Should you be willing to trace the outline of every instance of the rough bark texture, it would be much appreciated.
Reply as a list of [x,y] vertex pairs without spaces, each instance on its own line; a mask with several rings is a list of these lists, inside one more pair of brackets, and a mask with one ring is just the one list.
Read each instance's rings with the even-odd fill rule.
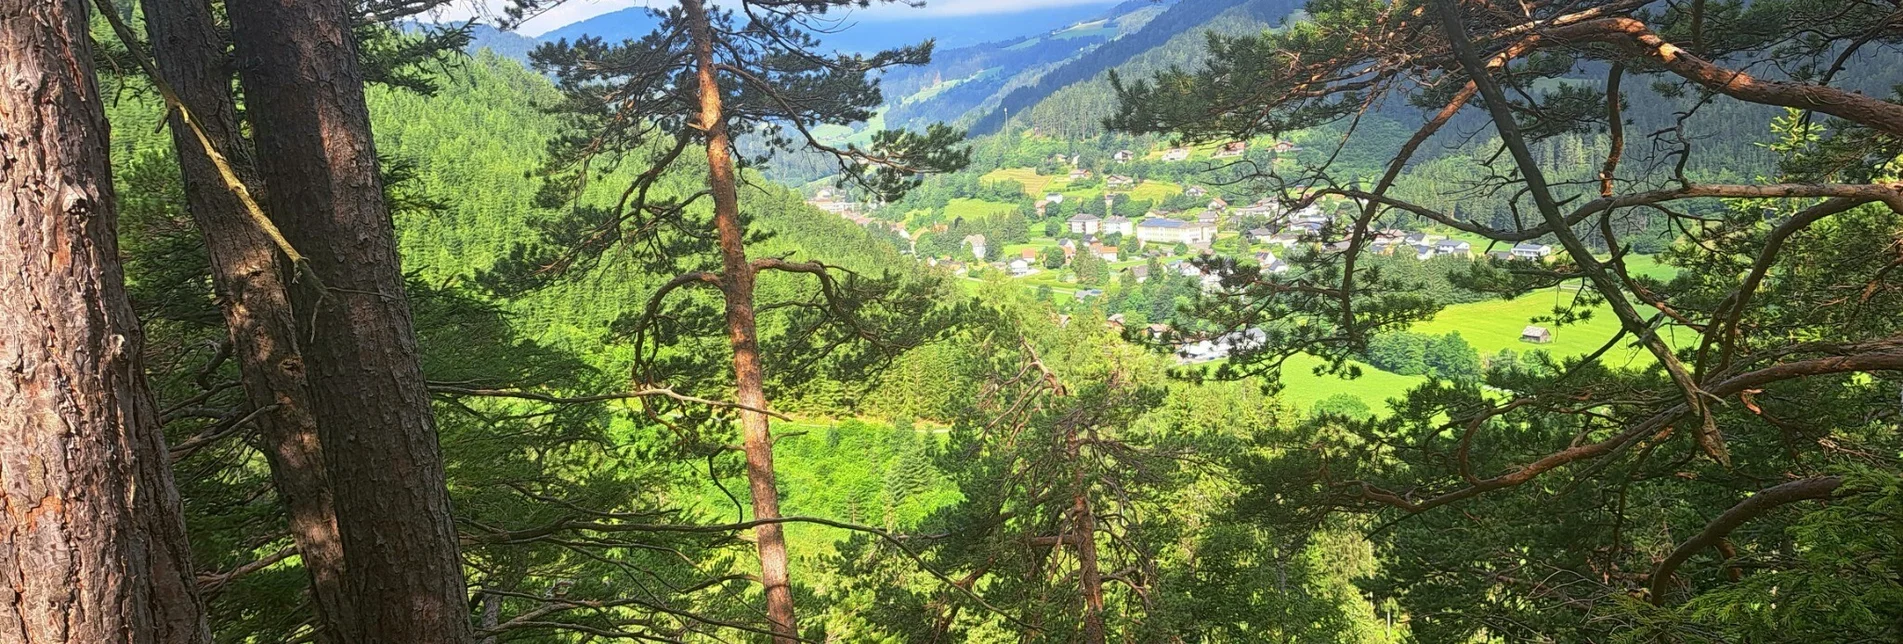
[[110,181],[107,126],[93,77],[84,0],[0,0],[0,641],[46,643],[194,643],[210,641],[192,573],[178,496],[172,482],[153,399],[143,373],[141,333],[125,292],[116,239],[116,200]]
[[[699,127],[705,132],[716,227],[724,266],[719,285],[724,297],[726,322],[731,345],[749,486],[755,520],[780,519],[769,419],[763,411],[768,409],[754,313],[755,272],[744,251],[744,231],[739,219],[737,188],[732,150],[715,69],[713,36],[706,10],[700,0],[682,1],[695,51],[700,102]],[[769,621],[776,644],[790,644],[799,641],[785,540],[781,523],[766,523],[754,528]]]
[[1095,539],[1096,523],[1093,509],[1089,499],[1090,483],[1083,461],[1082,439],[1074,428],[1069,441],[1067,456],[1074,466],[1073,496],[1071,514],[1073,536],[1071,540],[1076,551],[1079,569],[1079,590],[1084,602],[1083,629],[1082,636],[1084,644],[1105,644],[1107,633],[1104,617],[1103,579]]
[[[353,614],[343,589],[345,575],[342,545],[335,521],[328,480],[297,339],[295,319],[285,278],[290,273],[270,237],[249,220],[245,205],[227,185],[192,128],[175,112],[169,121],[184,183],[188,207],[205,240],[215,285],[249,405],[268,410],[255,420],[302,564],[310,576],[318,642],[351,642],[360,639],[349,626]],[[144,0],[142,4],[154,57],[163,81],[172,88],[202,131],[248,186],[258,186],[240,130],[231,89],[232,74],[210,5],[204,0]]]
[[473,637],[457,541],[434,422],[396,249],[393,226],[383,195],[346,0],[250,0],[227,4],[269,209],[290,243],[309,258],[311,268],[329,287],[322,297],[294,296],[312,409],[318,423],[347,570],[344,591],[360,608],[355,617],[362,642],[417,644],[470,642]]

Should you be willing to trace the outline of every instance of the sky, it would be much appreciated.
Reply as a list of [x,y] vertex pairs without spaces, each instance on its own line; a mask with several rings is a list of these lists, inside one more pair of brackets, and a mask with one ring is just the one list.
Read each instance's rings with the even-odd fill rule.
[[[1109,4],[1111,0],[926,0],[926,7],[916,8],[899,5],[878,6],[855,13],[854,17],[860,20],[870,20],[955,15],[1007,14],[1029,10],[1078,5]],[[567,0],[524,24],[517,30],[525,35],[537,36],[565,25],[599,15],[635,6],[666,5],[665,0]],[[507,5],[506,0],[464,0],[441,11],[438,19],[443,21],[464,19],[477,15],[500,15],[501,8]]]

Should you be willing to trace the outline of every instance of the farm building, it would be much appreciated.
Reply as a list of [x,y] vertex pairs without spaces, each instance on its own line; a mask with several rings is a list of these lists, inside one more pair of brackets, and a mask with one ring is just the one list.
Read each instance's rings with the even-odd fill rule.
[[1520,339],[1521,341],[1541,344],[1550,343],[1553,338],[1552,332],[1548,328],[1532,325],[1528,325],[1523,330]]

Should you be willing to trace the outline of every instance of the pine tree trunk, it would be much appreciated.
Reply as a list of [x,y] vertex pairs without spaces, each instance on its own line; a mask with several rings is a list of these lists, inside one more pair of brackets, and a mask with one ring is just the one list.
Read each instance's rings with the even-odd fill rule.
[[[204,237],[215,285],[249,405],[266,410],[255,421],[302,565],[310,578],[318,642],[341,643],[361,640],[351,627],[353,612],[343,590],[345,572],[341,539],[335,522],[330,491],[285,279],[291,273],[271,239],[251,221],[243,203],[227,184],[197,135],[176,112],[169,120],[190,212]],[[143,0],[147,31],[162,80],[174,90],[202,132],[227,159],[247,187],[258,186],[239,127],[231,89],[232,74],[211,8],[205,0]]]
[[228,3],[245,97],[271,214],[328,288],[322,298],[293,295],[311,400],[323,449],[347,568],[344,590],[360,609],[355,618],[363,642],[398,644],[467,643],[473,638],[457,538],[428,391],[420,367],[412,317],[395,246],[394,229],[382,190],[347,0],[250,0]]
[[[683,0],[682,6],[686,16],[697,62],[700,105],[699,126],[705,133],[716,227],[723,264],[720,286],[724,298],[726,322],[731,345],[746,462],[754,520],[780,519],[769,419],[763,411],[768,409],[754,311],[755,272],[745,254],[743,229],[739,219],[735,166],[715,68],[713,35],[706,10],[701,0]],[[786,546],[781,523],[757,525],[755,534],[768,617],[776,644],[794,644],[798,636]]]
[[1089,498],[1089,482],[1082,459],[1080,438],[1073,433],[1068,456],[1074,466],[1074,486],[1072,502],[1072,516],[1073,534],[1071,540],[1078,556],[1080,592],[1084,601],[1083,640],[1084,644],[1105,644],[1107,633],[1103,615],[1104,607],[1101,569],[1095,539],[1095,516]]
[[0,642],[194,644],[210,640],[195,584],[181,512],[142,359],[143,337],[125,292],[116,239],[116,197],[111,187],[107,125],[92,74],[85,0],[0,0]]

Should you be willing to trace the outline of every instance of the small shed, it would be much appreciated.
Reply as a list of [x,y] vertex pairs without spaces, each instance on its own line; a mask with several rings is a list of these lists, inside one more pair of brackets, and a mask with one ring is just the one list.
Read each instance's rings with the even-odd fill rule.
[[1530,325],[1524,328],[1520,337],[1520,341],[1542,344],[1552,342],[1552,332],[1548,329],[1540,326]]

